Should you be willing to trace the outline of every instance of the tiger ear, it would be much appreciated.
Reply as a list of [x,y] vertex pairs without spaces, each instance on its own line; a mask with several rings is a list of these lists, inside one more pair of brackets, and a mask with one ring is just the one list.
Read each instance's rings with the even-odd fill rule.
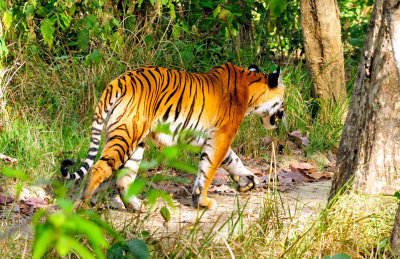
[[250,71],[259,73],[260,71],[258,67],[255,65],[253,64],[249,66],[248,70]]
[[270,74],[268,76],[268,85],[270,88],[274,88],[278,86],[278,82],[280,73],[280,68],[278,65],[278,68]]

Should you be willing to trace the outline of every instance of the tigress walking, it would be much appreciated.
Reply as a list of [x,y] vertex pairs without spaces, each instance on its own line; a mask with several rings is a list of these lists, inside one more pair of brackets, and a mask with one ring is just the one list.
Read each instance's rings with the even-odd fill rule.
[[[192,195],[194,206],[213,208],[217,205],[215,201],[207,196],[207,191],[219,166],[227,170],[231,177],[238,185],[239,191],[247,191],[255,186],[254,175],[246,169],[240,159],[230,147],[232,141],[245,115],[252,113],[258,114],[265,128],[274,128],[277,117],[283,117],[284,88],[279,68],[271,74],[265,75],[259,72],[257,66],[252,66],[247,70],[228,63],[214,68],[206,73],[191,73],[154,66],[142,67],[128,72],[113,80],[105,89],[96,107],[91,128],[90,146],[86,160],[77,172],[68,173],[67,166],[75,164],[71,159],[64,160],[61,165],[61,172],[66,179],[83,178],[91,167],[91,174],[83,189],[80,202],[86,204],[98,186],[122,166],[129,169],[129,173],[117,179],[116,183],[121,195],[125,194],[129,186],[135,179],[144,150],[144,140],[150,138],[159,145],[173,145],[176,141],[180,131],[188,129],[203,132],[203,135],[190,140],[190,144],[202,147],[201,157]],[[105,123],[105,144],[99,160],[92,166],[99,148],[101,132]],[[125,206],[129,209],[139,210],[141,204],[140,200],[132,196]],[[172,135],[154,132],[159,123],[169,124]]]

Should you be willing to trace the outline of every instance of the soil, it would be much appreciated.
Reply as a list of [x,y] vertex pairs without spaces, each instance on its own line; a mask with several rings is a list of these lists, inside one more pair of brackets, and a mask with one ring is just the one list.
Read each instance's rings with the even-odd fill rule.
[[[325,206],[331,182],[327,177],[319,179],[288,177],[287,173],[293,174],[290,167],[290,161],[305,161],[301,157],[287,156],[281,155],[275,160],[279,161],[272,171],[269,164],[262,159],[257,160],[241,157],[246,166],[257,175],[258,186],[250,192],[238,194],[223,170],[218,171],[209,192],[209,196],[217,201],[218,207],[214,210],[198,210],[192,207],[191,194],[191,187],[194,180],[194,175],[188,175],[192,180],[190,184],[184,184],[173,182],[165,182],[153,184],[153,188],[162,189],[171,195],[175,204],[175,208],[171,210],[171,218],[167,224],[158,209],[167,205],[161,201],[144,213],[130,212],[125,210],[122,204],[120,207],[118,201],[109,202],[115,208],[107,211],[109,219],[117,230],[124,227],[126,223],[138,218],[147,218],[142,229],[162,236],[192,228],[196,223],[206,229],[210,227],[217,229],[230,219],[236,220],[239,209],[242,213],[244,223],[255,221],[259,216],[259,212],[267,196],[274,192],[280,196],[282,210],[290,209],[291,215],[295,214],[305,218],[312,213],[317,212],[319,208]],[[7,228],[7,232],[1,235],[0,239],[17,231],[23,236],[32,236],[32,231],[29,223],[35,210],[43,205],[42,200],[49,201],[49,193],[43,194],[47,197],[36,197],[33,191],[28,192],[28,196],[17,202],[18,210],[14,210],[12,214],[15,221]],[[226,224],[219,231],[220,236],[226,235],[230,224]],[[278,172],[276,178],[269,175],[271,171]],[[271,182],[273,178],[278,179],[275,183]],[[156,174],[157,170],[149,173]],[[48,206],[55,208],[50,203]],[[4,211],[0,211],[3,215]]]

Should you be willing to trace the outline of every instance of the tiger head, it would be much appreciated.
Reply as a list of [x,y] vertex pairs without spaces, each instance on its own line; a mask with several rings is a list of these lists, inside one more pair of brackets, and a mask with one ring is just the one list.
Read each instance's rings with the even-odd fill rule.
[[270,74],[266,75],[261,74],[257,66],[251,65],[248,70],[253,73],[248,74],[249,89],[250,91],[247,113],[254,113],[260,116],[263,125],[265,129],[271,129],[275,128],[277,119],[284,119],[285,114],[284,107],[284,103],[285,95],[284,91],[285,87],[280,73],[280,67]]

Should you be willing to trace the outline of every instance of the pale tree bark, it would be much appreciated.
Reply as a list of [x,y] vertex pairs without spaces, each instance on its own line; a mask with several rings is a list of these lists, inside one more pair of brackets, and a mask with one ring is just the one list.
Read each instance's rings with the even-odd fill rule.
[[339,17],[340,14],[336,0],[301,0],[300,4],[301,14],[301,22],[306,60],[313,80],[312,89],[314,96],[326,100],[332,100],[336,102],[345,100],[346,94],[344,64],[343,49],[341,39],[341,27]]
[[[400,82],[400,0],[388,0],[384,6],[384,13],[388,18],[389,27],[389,31],[392,43],[394,58],[397,70],[397,75]],[[390,240],[390,244],[394,257],[399,258],[400,256],[400,203],[395,217],[395,221]],[[398,163],[398,170],[400,173],[400,166]]]
[[389,5],[389,0],[377,0],[372,13],[362,55],[355,82],[348,113],[343,130],[338,152],[336,171],[330,194],[331,198],[353,178],[352,186],[358,190],[371,194],[393,194],[400,186],[400,86],[399,75],[396,68],[393,52],[393,46],[389,29],[390,22],[384,11],[384,5]]

